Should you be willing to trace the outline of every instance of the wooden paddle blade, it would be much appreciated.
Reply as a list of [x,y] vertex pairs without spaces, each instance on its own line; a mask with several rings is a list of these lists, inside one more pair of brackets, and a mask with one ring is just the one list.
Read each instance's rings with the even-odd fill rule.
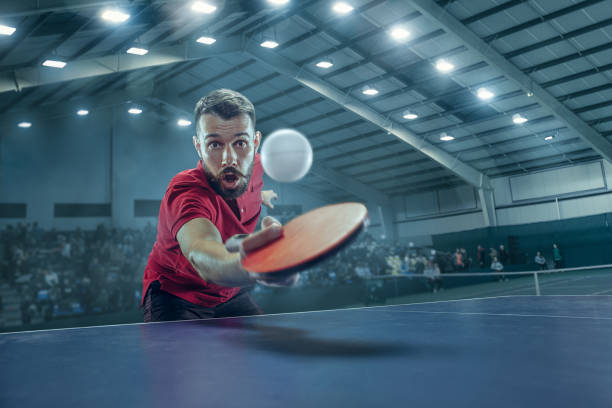
[[342,203],[321,207],[304,214],[292,220],[283,227],[283,236],[277,240],[250,253],[243,259],[242,264],[247,271],[259,273],[272,273],[295,269],[300,266],[308,264],[331,251],[340,245],[362,227],[367,218],[367,209],[362,203]]

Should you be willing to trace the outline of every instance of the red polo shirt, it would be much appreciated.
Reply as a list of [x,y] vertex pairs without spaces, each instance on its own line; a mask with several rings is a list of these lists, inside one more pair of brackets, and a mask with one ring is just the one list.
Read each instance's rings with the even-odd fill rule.
[[235,234],[253,233],[261,211],[261,191],[263,187],[263,170],[258,153],[256,153],[251,179],[248,188],[236,201],[240,213],[238,218],[225,200],[212,189],[205,176],[200,160],[196,168],[183,171],[172,179],[166,191],[160,206],[156,240],[146,266],[143,279],[143,300],[149,286],[155,279],[161,283],[161,289],[189,302],[206,307],[212,307],[228,300],[237,294],[240,289],[220,286],[203,280],[182,253],[176,236],[180,228],[187,222],[195,218],[205,218],[210,220],[220,232],[223,242]]

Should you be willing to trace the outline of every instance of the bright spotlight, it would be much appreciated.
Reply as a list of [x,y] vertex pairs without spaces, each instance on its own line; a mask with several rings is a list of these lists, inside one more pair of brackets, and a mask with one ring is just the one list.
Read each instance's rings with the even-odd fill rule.
[[323,60],[316,63],[316,66],[320,68],[327,69],[333,66],[333,62],[330,61],[332,60]]
[[479,88],[477,91],[477,95],[480,99],[487,100],[488,100],[494,97],[494,93],[485,88]]
[[524,117],[517,113],[512,116],[512,119],[515,124],[522,124],[528,121],[528,119]]
[[273,40],[265,40],[259,45],[262,47],[271,49],[275,48],[280,44]]
[[46,60],[41,64],[44,66],[49,67],[62,69],[63,68],[67,65],[67,63],[63,61],[55,60]]
[[103,11],[101,16],[104,20],[115,23],[121,23],[127,21],[130,17],[130,15],[119,10],[115,9],[109,9],[104,11]]
[[196,12],[200,13],[209,14],[213,13],[217,8],[217,7],[202,1],[197,1],[192,4],[192,5],[191,9]]
[[378,94],[379,92],[378,90],[374,88],[369,86],[365,86],[362,90],[362,92],[364,95],[368,95],[370,96]]
[[436,62],[436,69],[442,72],[449,72],[453,70],[454,69],[454,65],[450,63],[443,59],[441,59]]
[[145,55],[149,52],[147,49],[135,47],[131,47],[125,52],[129,54],[140,55],[140,56]]
[[409,111],[405,111],[403,114],[403,118],[409,120],[413,120],[418,118],[418,116],[416,113]]
[[215,43],[216,41],[216,39],[211,37],[204,36],[197,38],[196,42],[207,45],[211,45]]
[[0,35],[5,35],[9,36],[13,34],[16,30],[16,28],[0,24]]
[[399,41],[401,41],[405,40],[410,36],[410,32],[405,29],[406,28],[400,27],[395,27],[390,31],[390,35],[395,39]]
[[350,12],[354,9],[351,5],[345,2],[337,2],[333,5],[332,9],[337,13],[342,14],[346,14]]

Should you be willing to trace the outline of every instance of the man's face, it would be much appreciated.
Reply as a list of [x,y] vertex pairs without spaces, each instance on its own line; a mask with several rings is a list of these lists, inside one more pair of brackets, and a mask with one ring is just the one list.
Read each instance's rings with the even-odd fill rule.
[[193,139],[194,145],[199,156],[202,160],[204,172],[210,184],[217,193],[227,200],[239,197],[247,189],[252,172],[255,153],[260,144],[261,134],[255,131],[250,117],[246,114],[241,114],[228,120],[223,119],[213,114],[205,114],[199,117],[197,125],[197,134]]

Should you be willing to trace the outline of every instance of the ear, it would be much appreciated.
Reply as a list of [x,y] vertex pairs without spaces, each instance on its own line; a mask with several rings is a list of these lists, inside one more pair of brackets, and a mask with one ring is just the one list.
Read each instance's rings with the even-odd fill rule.
[[255,151],[257,152],[261,143],[261,141],[262,135],[260,131],[255,131],[254,138],[255,147]]
[[193,139],[193,143],[196,150],[200,159],[203,159],[201,151],[201,147],[198,136],[194,134]]

